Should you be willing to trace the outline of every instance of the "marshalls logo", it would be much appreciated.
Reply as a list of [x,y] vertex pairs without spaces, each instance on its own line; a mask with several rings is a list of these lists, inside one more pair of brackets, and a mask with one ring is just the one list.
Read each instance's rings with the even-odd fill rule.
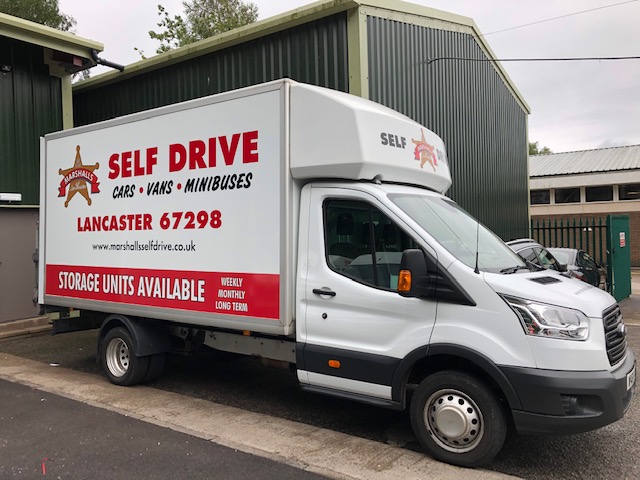
[[434,146],[427,143],[425,137],[424,130],[421,130],[421,140],[412,139],[412,141],[416,146],[414,150],[415,160],[420,160],[420,168],[423,168],[425,163],[429,163],[432,167],[435,172],[438,162],[437,157]]
[[93,203],[89,195],[89,188],[87,184],[91,185],[91,194],[99,193],[99,184],[97,176],[92,172],[100,167],[98,162],[93,165],[83,165],[80,153],[80,146],[77,145],[75,161],[73,167],[65,170],[59,169],[59,174],[63,176],[59,189],[59,197],[67,196],[65,203],[65,208],[68,207],[70,200],[74,197],[76,193],[80,193],[86,200],[89,206]]

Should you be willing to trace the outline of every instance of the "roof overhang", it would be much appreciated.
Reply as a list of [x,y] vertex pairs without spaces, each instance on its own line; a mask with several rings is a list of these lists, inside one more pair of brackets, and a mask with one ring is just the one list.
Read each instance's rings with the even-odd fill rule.
[[95,66],[96,62],[91,53],[93,51],[100,52],[105,48],[101,43],[19,18],[0,13],[0,35],[24,42],[43,47],[46,63],[60,67],[65,73],[70,74]]

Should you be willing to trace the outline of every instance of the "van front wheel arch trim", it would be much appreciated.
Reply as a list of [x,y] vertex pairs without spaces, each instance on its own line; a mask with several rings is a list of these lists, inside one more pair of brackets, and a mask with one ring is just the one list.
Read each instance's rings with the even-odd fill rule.
[[[394,375],[392,383],[392,399],[404,406],[406,401],[406,390],[409,377],[415,366],[420,362],[425,360],[430,364],[434,364],[433,359],[439,356],[462,359],[478,368],[494,382],[502,393],[511,410],[522,410],[522,404],[512,384],[498,366],[485,356],[467,347],[451,344],[440,343],[418,348],[411,352],[401,361]],[[448,366],[443,369],[452,368]]]

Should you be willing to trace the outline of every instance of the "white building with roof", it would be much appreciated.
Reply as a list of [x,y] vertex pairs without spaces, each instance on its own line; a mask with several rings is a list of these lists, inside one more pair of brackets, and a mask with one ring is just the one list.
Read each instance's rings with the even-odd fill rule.
[[550,219],[603,218],[610,214],[628,214],[630,218],[631,265],[640,265],[640,145],[627,146],[533,156],[529,157],[530,199],[530,215],[532,219]]

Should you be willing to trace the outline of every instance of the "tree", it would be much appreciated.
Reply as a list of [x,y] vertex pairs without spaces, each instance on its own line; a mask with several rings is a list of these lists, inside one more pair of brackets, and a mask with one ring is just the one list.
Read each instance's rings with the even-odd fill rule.
[[[186,45],[248,24],[258,20],[258,7],[253,3],[240,0],[184,0],[183,5],[185,17],[178,15],[171,16],[162,5],[158,5],[158,15],[162,18],[157,25],[164,31],[157,32],[153,31],[148,32],[151,38],[160,41],[160,45],[155,53],[162,53],[178,47]],[[143,53],[138,50],[143,57]]]
[[529,145],[529,155],[540,155],[549,154],[553,153],[549,147],[545,146],[540,149],[539,146],[539,142],[537,141],[535,142],[530,142]]
[[76,19],[59,11],[59,0],[0,0],[0,12],[64,31],[70,31],[76,24]]

